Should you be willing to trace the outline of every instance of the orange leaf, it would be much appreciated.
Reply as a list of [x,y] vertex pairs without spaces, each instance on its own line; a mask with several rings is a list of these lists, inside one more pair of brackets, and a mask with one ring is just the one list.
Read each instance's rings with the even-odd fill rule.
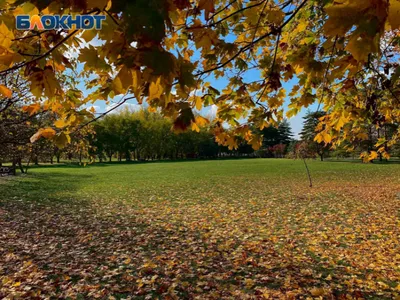
[[4,85],[0,85],[0,95],[1,93],[4,97],[11,98],[12,94],[12,91],[5,86]]

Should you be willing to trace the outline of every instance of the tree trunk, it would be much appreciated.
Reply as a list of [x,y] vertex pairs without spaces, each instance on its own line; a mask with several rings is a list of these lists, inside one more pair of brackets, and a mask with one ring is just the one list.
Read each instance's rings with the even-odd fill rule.
[[21,171],[21,173],[25,173],[24,169],[22,165],[22,161],[20,157],[18,160],[18,165]]

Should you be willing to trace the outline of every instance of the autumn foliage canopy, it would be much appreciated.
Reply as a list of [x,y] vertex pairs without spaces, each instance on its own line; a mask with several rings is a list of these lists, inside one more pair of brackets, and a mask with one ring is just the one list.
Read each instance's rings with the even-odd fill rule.
[[[111,0],[5,0],[0,3],[0,68],[2,101],[18,96],[18,87],[9,83],[18,76],[28,82],[31,96],[23,104],[23,110],[32,115],[44,110],[50,111],[57,116],[54,124],[37,132],[32,141],[42,137],[54,139],[59,144],[67,143],[75,129],[97,117],[89,108],[96,101],[116,102],[115,108],[132,98],[152,110],[159,110],[167,117],[172,118],[175,131],[190,129],[197,131],[211,121],[197,113],[201,109],[215,104],[218,108],[216,119],[210,124],[218,142],[233,148],[237,147],[237,136],[242,137],[256,148],[260,146],[261,140],[251,129],[274,125],[286,117],[290,117],[313,104],[319,103],[318,109],[327,112],[318,127],[319,133],[316,137],[317,142],[335,145],[345,140],[363,140],[371,126],[379,128],[397,124],[400,120],[399,57],[400,0],[137,0],[133,1]],[[46,15],[87,14],[107,16],[101,30],[16,30],[16,15]],[[399,139],[399,132],[395,130],[383,135],[365,159],[373,159],[379,152],[387,156],[386,150]],[[84,94],[77,86],[79,82],[85,82],[88,95]],[[225,85],[223,89],[213,86],[216,80]],[[284,104],[285,100],[290,102],[288,109]]]

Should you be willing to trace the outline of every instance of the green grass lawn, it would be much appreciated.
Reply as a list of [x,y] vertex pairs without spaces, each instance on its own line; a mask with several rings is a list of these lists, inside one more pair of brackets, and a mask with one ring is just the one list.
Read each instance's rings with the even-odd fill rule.
[[109,298],[185,298],[214,299],[276,298],[337,297],[391,299],[400,294],[400,199],[400,164],[365,164],[350,162],[330,162],[308,161],[314,187],[309,188],[303,161],[293,160],[242,159],[230,160],[119,164],[96,164],[83,167],[75,165],[32,167],[26,176],[0,178],[0,297]]

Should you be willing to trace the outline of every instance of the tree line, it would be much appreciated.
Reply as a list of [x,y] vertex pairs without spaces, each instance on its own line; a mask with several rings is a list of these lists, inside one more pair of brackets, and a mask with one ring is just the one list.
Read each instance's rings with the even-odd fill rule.
[[251,146],[244,142],[239,143],[238,149],[229,149],[228,147],[219,145],[215,140],[211,127],[207,126],[202,127],[199,132],[190,130],[179,133],[175,132],[171,129],[173,125],[171,119],[165,118],[159,113],[145,110],[141,110],[133,112],[129,110],[124,110],[118,113],[110,114],[94,124],[93,128],[94,134],[89,137],[91,148],[90,154],[97,158],[100,162],[106,160],[111,161],[114,156],[118,161],[145,160],[182,159],[205,158],[212,158],[232,156],[254,156],[255,154]]
[[[340,147],[327,143],[322,143],[315,140],[319,119],[325,116],[324,112],[308,112],[304,118],[303,126],[299,140],[295,139],[287,119],[279,123],[277,127],[269,126],[258,132],[262,137],[262,147],[256,151],[243,139],[239,143],[236,149],[220,145],[216,142],[215,137],[213,123],[207,124],[200,128],[199,132],[190,130],[179,133],[172,130],[173,124],[172,120],[163,116],[158,112],[150,112],[146,110],[133,111],[126,109],[113,114],[109,114],[90,125],[84,127],[72,134],[68,146],[60,147],[52,141],[43,138],[31,144],[30,139],[37,129],[53,122],[53,116],[49,111],[30,117],[24,112],[16,108],[7,110],[7,113],[0,113],[0,164],[10,162],[25,172],[23,165],[36,164],[42,162],[51,163],[65,161],[77,161],[81,163],[92,161],[104,162],[113,160],[124,161],[168,160],[183,159],[211,159],[229,157],[294,158],[318,158],[323,161],[326,157],[347,158],[359,158],[360,154],[371,149],[387,134],[392,134],[364,123],[368,135],[357,143],[343,143]],[[398,144],[386,149],[392,156],[400,156],[400,148]],[[397,128],[387,127],[386,131],[397,130]],[[381,155],[375,159],[384,159]]]

